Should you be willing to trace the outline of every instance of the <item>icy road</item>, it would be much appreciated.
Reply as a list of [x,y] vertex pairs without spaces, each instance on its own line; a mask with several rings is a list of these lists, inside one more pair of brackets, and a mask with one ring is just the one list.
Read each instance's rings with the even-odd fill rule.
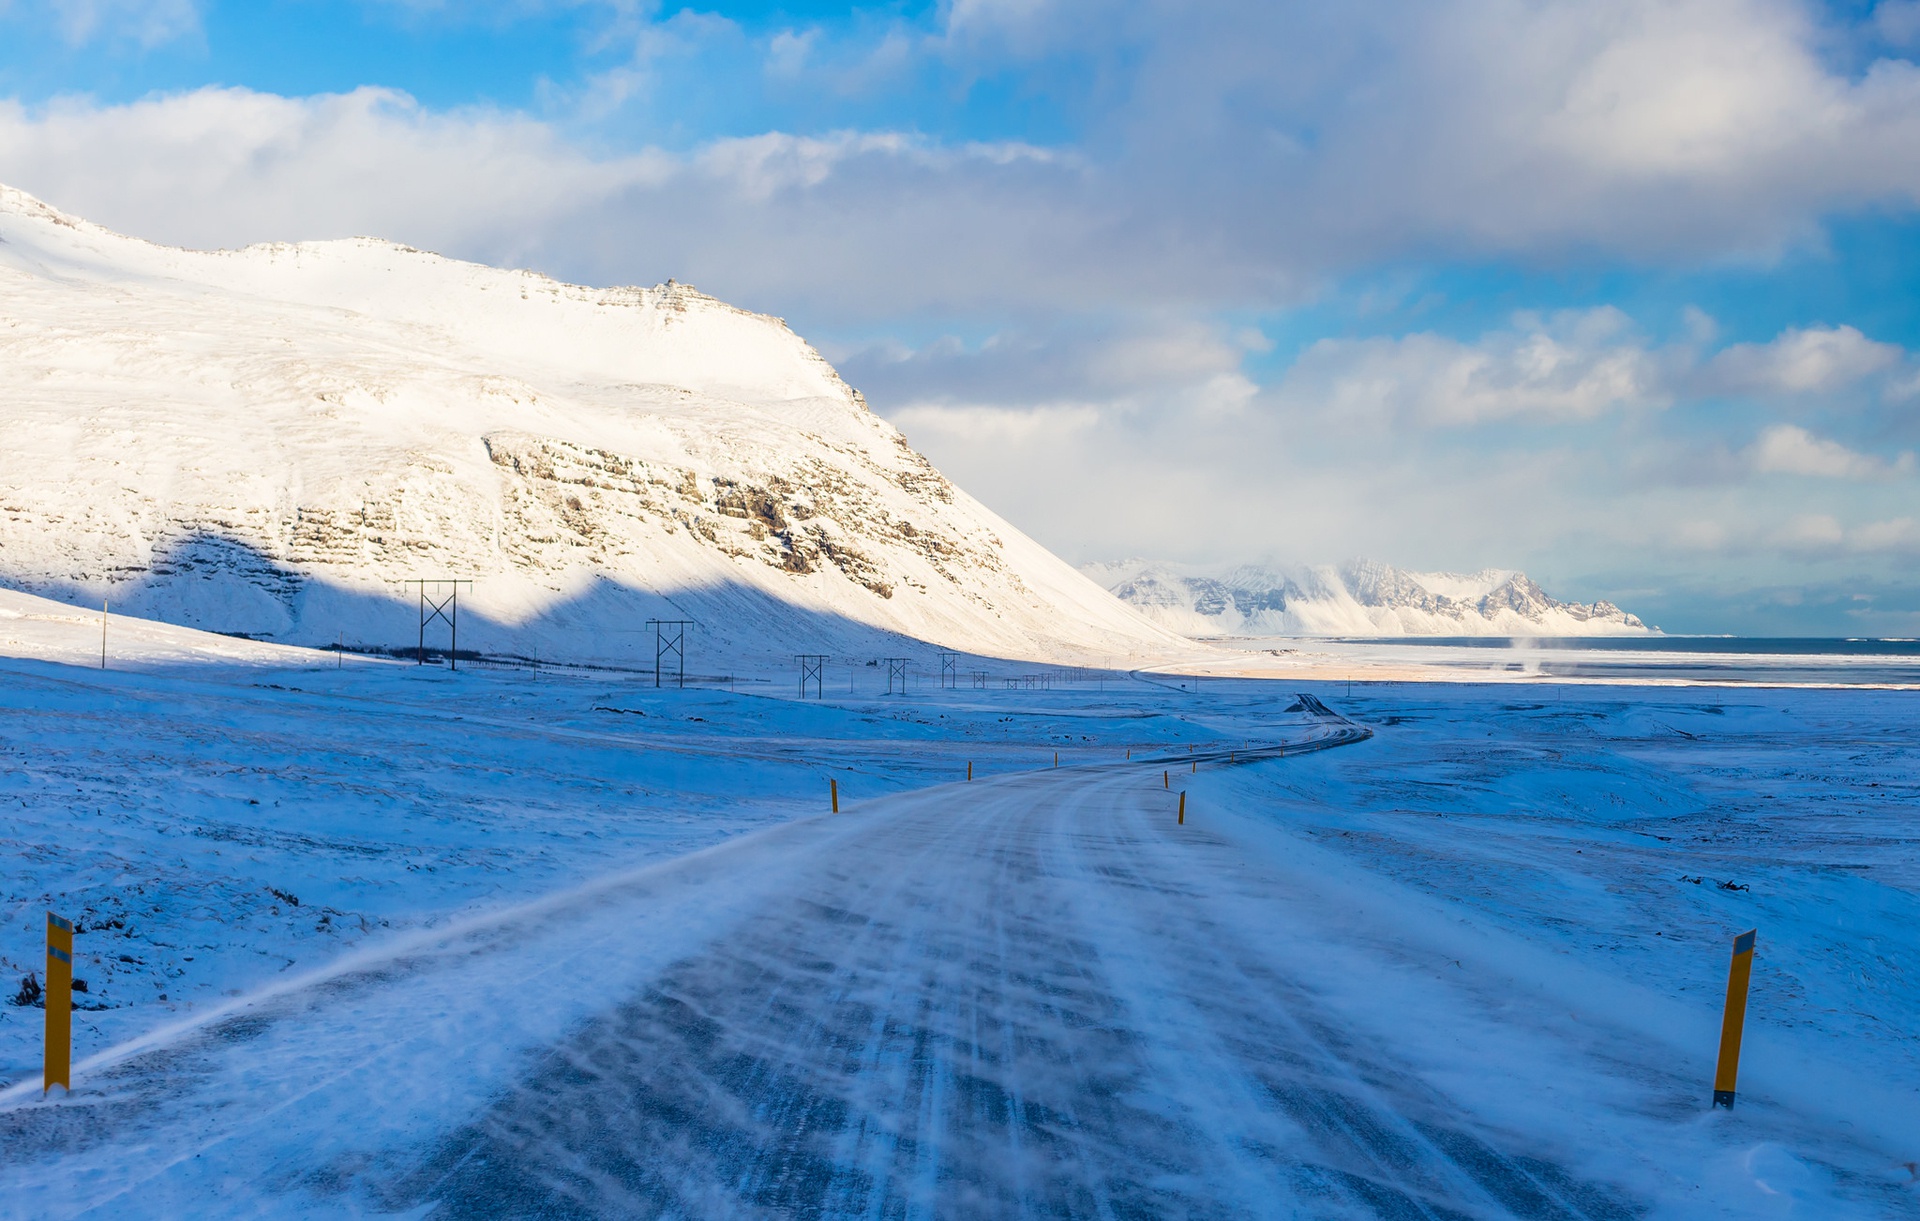
[[[1042,771],[926,790],[784,827],[299,987],[187,1041],[121,1060],[97,1106],[12,1114],[13,1144],[44,1142],[67,1152],[30,1188],[49,1211],[188,1213],[224,1196],[235,1212],[327,1208],[273,1197],[356,1181],[358,1206],[399,1210],[432,1203],[451,1216],[1311,1216],[1629,1218],[1641,1211],[1630,1197],[1465,1121],[1460,1106],[1398,1061],[1391,1043],[1359,1033],[1301,972],[1284,893],[1298,884],[1212,830],[1197,801],[1183,826],[1172,777],[1282,754],[1271,747]],[[608,1002],[532,1057],[509,1089],[411,1163],[368,1150],[351,1130],[389,1127],[446,1056],[454,1076],[525,1023],[502,1008],[569,1009],[579,980]],[[1292,744],[1293,752],[1362,740],[1366,732],[1336,725]]]
[[[464,677],[462,711],[432,712],[419,676],[301,674],[242,686],[22,668],[0,695],[17,770],[0,776],[1,825],[22,872],[89,863],[87,966],[110,1010],[87,1011],[74,1095],[45,1101],[21,1067],[0,1097],[0,1216],[1894,1218],[1916,1214],[1914,995],[1904,981],[1915,917],[1907,693],[1754,695],[1596,691],[1546,705],[1491,691],[1410,686],[1328,697],[1352,721],[1264,684],[959,694],[834,708],[716,693],[585,690],[572,682]],[[1766,929],[1740,1109],[1705,1108],[1728,929]],[[315,863],[341,874],[323,914],[258,883]],[[415,806],[364,780],[383,751],[413,761],[396,779],[431,787]],[[6,1008],[0,1028],[19,1066],[33,1009]],[[842,778],[843,814],[824,813],[822,756]],[[21,922],[52,900],[8,893]],[[454,915],[407,915],[407,893]],[[753,806],[805,790],[807,807]],[[77,828],[89,851],[59,855]]]

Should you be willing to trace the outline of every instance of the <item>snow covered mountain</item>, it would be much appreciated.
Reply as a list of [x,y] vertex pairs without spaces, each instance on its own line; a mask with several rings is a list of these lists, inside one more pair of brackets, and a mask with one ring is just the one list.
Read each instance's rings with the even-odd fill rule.
[[1365,560],[1340,568],[1316,567],[1288,573],[1257,566],[1239,566],[1212,574],[1132,561],[1109,565],[1088,565],[1083,571],[1155,621],[1190,636],[1259,635],[1389,636],[1404,635],[1504,635],[1567,636],[1635,634],[1653,631],[1638,618],[1603,600],[1589,605],[1555,600],[1521,572],[1489,569],[1470,574],[1408,572]]
[[648,617],[696,619],[690,649],[777,654],[869,649],[896,635],[1002,657],[1054,658],[1180,647],[1179,637],[1153,625],[953,486],[779,320],[734,308],[683,285],[592,290],[364,239],[195,253],[117,235],[0,187],[0,584],[70,599],[112,597],[115,611],[284,642],[413,644],[418,632],[414,578],[464,578],[460,647],[533,655],[652,660]]

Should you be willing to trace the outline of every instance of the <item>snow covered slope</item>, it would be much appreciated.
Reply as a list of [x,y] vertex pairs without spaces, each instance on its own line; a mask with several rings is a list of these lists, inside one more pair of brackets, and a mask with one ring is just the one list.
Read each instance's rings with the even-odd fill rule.
[[0,581],[20,589],[90,600],[109,593],[116,609],[202,628],[294,643],[414,643],[418,626],[410,578],[474,579],[462,601],[461,648],[651,662],[650,616],[699,620],[693,650],[833,651],[874,646],[891,632],[973,652],[1021,657],[1080,657],[1181,645],[950,484],[779,320],[738,310],[681,285],[597,290],[455,261],[370,239],[192,253],[116,235],[0,187]]
[[1636,634],[1651,630],[1636,617],[1603,600],[1590,605],[1557,601],[1521,572],[1490,569],[1471,574],[1409,572],[1372,562],[1355,562],[1342,569],[1314,567],[1293,574],[1250,565],[1209,573],[1135,561],[1085,567],[1087,574],[1160,624],[1187,635],[1465,636],[1470,635],[1570,636]]

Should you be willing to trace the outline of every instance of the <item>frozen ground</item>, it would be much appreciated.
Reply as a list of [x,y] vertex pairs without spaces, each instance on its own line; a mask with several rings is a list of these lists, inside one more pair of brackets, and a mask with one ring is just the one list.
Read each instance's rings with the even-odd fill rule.
[[[40,963],[43,908],[80,918],[79,973],[89,981],[74,1094],[39,1100],[37,1009],[0,1005],[0,1214],[13,1215],[1904,1217],[1920,1214],[1920,913],[1914,693],[1601,686],[1201,682],[1148,676],[1113,684],[878,695],[885,675],[855,667],[862,692],[799,704],[783,680],[742,691],[657,692],[627,677],[329,664],[278,652],[195,662],[177,654],[132,673],[0,660],[0,832],[8,858],[0,941],[8,982]],[[1706,1109],[1730,936],[1761,932],[1739,1109]],[[825,813],[830,775],[847,812]]]

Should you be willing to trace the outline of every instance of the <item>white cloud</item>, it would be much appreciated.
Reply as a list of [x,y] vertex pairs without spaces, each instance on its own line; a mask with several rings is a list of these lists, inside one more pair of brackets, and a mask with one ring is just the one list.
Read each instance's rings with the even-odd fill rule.
[[904,431],[928,439],[924,443],[949,449],[957,445],[980,446],[1003,455],[1000,446],[1064,445],[1101,424],[1101,412],[1098,406],[1084,404],[1044,405],[1018,409],[987,405],[912,404],[892,413],[892,421]]
[[1911,517],[1902,517],[1869,523],[1851,531],[1850,543],[1854,550],[1864,552],[1907,554],[1920,553],[1920,522]]
[[1844,390],[1901,364],[1905,354],[1899,346],[1870,340],[1853,326],[1788,329],[1767,344],[1736,344],[1717,354],[1707,372],[1709,385],[1727,390],[1780,394],[1829,394]]
[[0,3],[0,19],[48,21],[63,39],[74,47],[99,42],[131,42],[144,47],[153,47],[201,32],[200,4],[195,0],[29,0],[16,6]]
[[97,221],[159,240],[198,246],[232,246],[254,241],[375,234],[442,249],[508,258],[547,244],[553,227],[584,206],[602,204],[620,190],[664,180],[676,168],[655,154],[599,162],[569,147],[546,124],[491,111],[439,115],[392,91],[369,89],[297,100],[234,89],[207,89],[107,108],[67,99],[31,113],[16,103],[0,103],[0,178]]
[[1615,409],[1664,405],[1670,399],[1662,356],[1629,333],[1625,316],[1605,308],[1558,315],[1550,319],[1522,316],[1514,330],[1491,333],[1471,343],[1428,334],[1358,340],[1323,340],[1311,346],[1285,378],[1281,393],[1290,400],[1316,406],[1344,418],[1390,418],[1450,427],[1510,419],[1584,420]]
[[[1400,256],[1616,254],[1694,260],[1773,250],[1810,236],[1834,210],[1920,202],[1920,69],[1890,58],[1847,74],[1827,54],[1848,33],[1825,28],[1790,0],[1453,1],[1333,7],[1295,0],[1195,6],[1164,0],[972,0],[947,6],[932,31],[899,17],[756,35],[729,21],[632,5],[601,6],[631,60],[554,87],[575,111],[559,122],[606,150],[634,127],[659,131],[687,91],[741,88],[702,55],[760,55],[757,73],[799,98],[845,93],[848,66],[909,58],[860,87],[872,116],[964,105],[982,78],[1010,81],[1047,117],[1035,129],[1072,133],[1051,149],[1016,140],[976,147],[869,128],[711,140],[686,157],[641,149],[596,156],[553,125],[489,111],[434,113],[377,90],[297,101],[219,90],[103,107],[74,100],[5,116],[0,177],[109,224],[161,239],[225,245],[249,236],[369,229],[468,255],[531,250],[571,275],[607,265],[624,277],[671,251],[685,277],[745,296],[776,290],[836,316],[891,317],[898,309],[1056,309],[1273,307],[1301,299],[1326,277]],[[102,38],[114,23],[148,38],[179,30],[195,11],[189,0],[78,0],[62,9],[69,28]],[[130,157],[134,181],[114,181],[121,159]],[[636,162],[671,174],[632,176]]]
[[1845,530],[1837,518],[1829,514],[1801,514],[1792,518],[1776,531],[1772,540],[1775,546],[1785,551],[1813,554],[1828,554],[1840,550],[1845,541]]
[[1834,441],[1816,436],[1804,429],[1790,424],[1778,424],[1765,429],[1748,453],[1753,470],[1762,473],[1782,473],[1838,479],[1884,479],[1911,473],[1915,464],[1913,455],[1905,452],[1892,462],[1852,450]]
[[[1387,419],[1437,426],[1463,426],[1503,420],[1545,422],[1590,420],[1615,411],[1662,407],[1699,396],[1737,394],[1768,401],[1824,394],[1829,400],[1878,383],[1885,398],[1909,394],[1910,361],[1900,346],[1870,340],[1853,327],[1789,329],[1765,344],[1734,344],[1704,360],[1698,345],[1713,334],[1712,320],[1695,310],[1684,319],[1690,342],[1654,346],[1618,310],[1604,308],[1551,315],[1517,315],[1513,327],[1465,340],[1425,333],[1354,340],[1322,340],[1311,346],[1286,376],[1280,390],[1289,401],[1330,411],[1350,420]],[[1849,452],[1796,428],[1771,430],[1754,452],[1752,465],[1759,470],[1827,473]],[[1851,454],[1844,471],[1880,475],[1907,467]]]

